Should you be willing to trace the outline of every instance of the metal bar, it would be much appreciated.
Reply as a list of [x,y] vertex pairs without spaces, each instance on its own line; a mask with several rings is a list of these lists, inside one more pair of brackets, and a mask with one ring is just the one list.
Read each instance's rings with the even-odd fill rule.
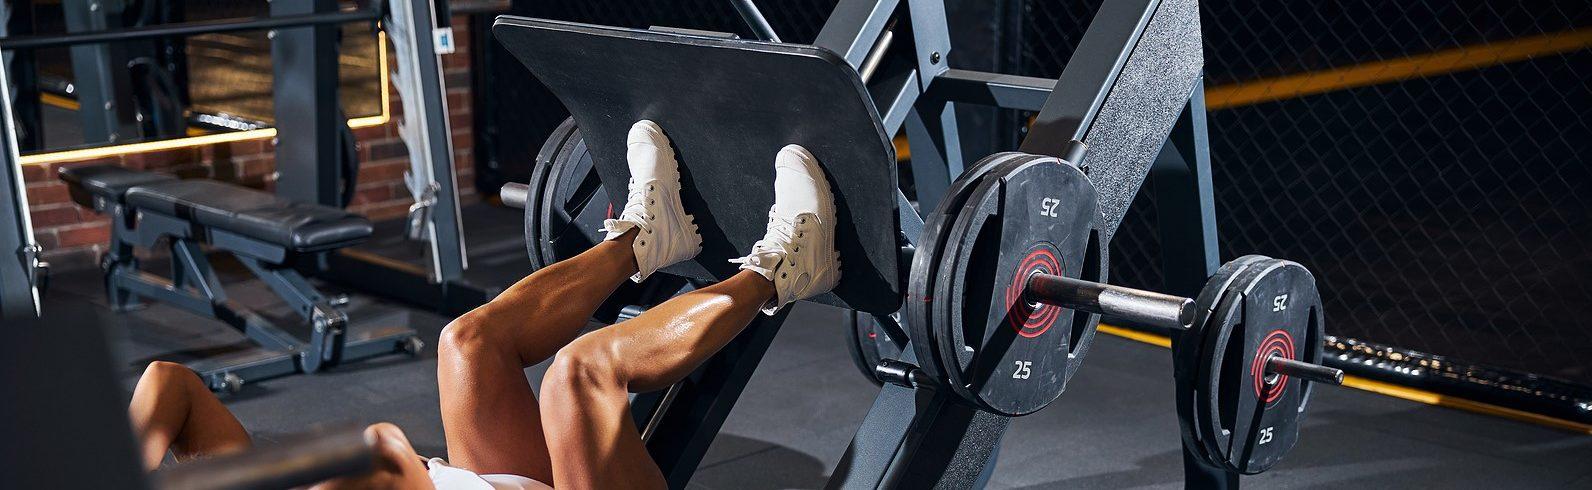
[[[978,481],[994,453],[1010,419],[975,409],[954,400],[955,396],[948,391],[921,390],[886,382],[825,486],[830,489],[921,488],[977,488],[971,483]],[[919,362],[911,345],[903,350],[901,362],[911,364]]]
[[428,189],[434,189],[433,201],[423,214],[428,218],[424,231],[431,250],[432,280],[438,282],[461,281],[468,266],[457,189],[451,128],[446,93],[446,85],[440,57],[434,44],[433,27],[445,24],[449,19],[436,19],[430,0],[396,0],[389,6],[388,31],[398,53],[408,53],[397,60],[400,77],[396,80],[404,106],[405,131],[401,135],[411,155],[410,193],[419,192],[417,203]]
[[1278,355],[1273,355],[1267,361],[1267,372],[1287,376],[1296,377],[1310,381],[1338,385],[1343,384],[1344,370],[1338,369],[1288,358]]
[[511,182],[503,185],[500,189],[499,198],[504,206],[513,208],[522,209],[526,207],[529,186],[527,184]]
[[1188,298],[1081,280],[1051,274],[1035,272],[1028,280],[1025,294],[1030,300],[1100,314],[1164,328],[1187,329],[1193,322],[1196,310],[1194,301]]
[[732,0],[732,3],[742,18],[748,25],[756,36],[762,40],[776,43],[783,42],[752,0]]
[[31,35],[0,38],[0,50],[22,50],[99,43],[116,43],[137,40],[254,30],[274,29],[377,21],[380,17],[379,12],[369,9],[346,12],[283,15],[247,20],[225,19],[198,21],[59,35]]
[[1151,169],[1160,243],[1177,245],[1162,248],[1161,258],[1164,281],[1163,290],[1177,295],[1196,296],[1205,282],[1219,267],[1217,232],[1205,105],[1202,77],[1195,85],[1188,103]]
[[[315,24],[278,29],[272,37],[273,105],[275,120],[293,124],[278,124],[275,160],[278,171],[277,194],[294,201],[340,207],[341,151],[338,126],[347,124],[339,117],[337,39],[339,32],[335,25]],[[272,17],[296,17],[328,15],[337,9],[337,0],[276,0],[269,3]]]
[[1117,79],[1156,10],[1161,0],[1133,0],[1103,3],[1093,19],[1055,85],[1066,90],[1054,90],[1033,123],[1031,134],[1046,136],[1026,138],[1021,147],[1023,152],[1055,156],[1072,140],[1085,141],[1089,129],[1114,86]]
[[[87,143],[109,143],[121,139],[121,125],[118,116],[116,91],[117,79],[113,52],[120,46],[101,45],[74,45],[70,47],[70,63],[72,67],[72,91],[79,104],[78,115],[84,140]],[[109,28],[111,20],[123,9],[119,2],[102,2],[98,0],[68,0],[62,3],[63,13],[68,30],[75,33],[101,31]]]
[[8,73],[9,67],[0,61],[0,119],[0,164],[0,221],[0,263],[0,318],[7,319],[33,318],[39,314],[39,296],[35,287],[38,247],[33,234],[27,194],[17,143]]
[[332,478],[365,474],[374,469],[377,456],[375,448],[365,437],[363,427],[350,427],[297,444],[281,444],[256,448],[242,453],[219,456],[189,463],[180,464],[153,474],[156,488],[196,490],[294,488],[315,483]]
[[888,20],[893,14],[900,0],[842,0],[831,13],[813,44],[831,51],[841,56],[853,67],[860,67],[886,26]]
[[954,102],[971,103],[996,107],[1029,111],[1041,111],[1057,80],[966,70],[951,69],[937,78],[929,91],[930,96]]

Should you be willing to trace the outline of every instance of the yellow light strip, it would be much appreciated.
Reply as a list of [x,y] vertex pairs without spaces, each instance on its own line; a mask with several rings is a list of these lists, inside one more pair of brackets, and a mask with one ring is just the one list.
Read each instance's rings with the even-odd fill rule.
[[[31,165],[88,160],[122,155],[161,151],[225,143],[274,138],[277,133],[275,128],[264,128],[254,130],[216,133],[180,138],[26,155],[20,157],[21,165]],[[384,32],[378,33],[380,96],[382,102],[380,114],[348,119],[348,125],[355,129],[384,125],[390,121],[390,86],[387,53],[387,38]],[[61,98],[75,106],[77,101]]]
[[[1592,425],[1524,411],[1511,408],[1407,387],[1356,376],[1345,376],[1343,386],[1420,403],[1451,408],[1545,426],[1578,433],[1592,435]],[[1104,324],[1098,326],[1099,332],[1169,349],[1172,341],[1165,336]]]
[[1214,110],[1261,103],[1354,88],[1475,69],[1592,47],[1592,29],[1581,29],[1445,50],[1415,56],[1239,83],[1211,88],[1206,93],[1207,109]]
[[64,109],[75,111],[79,109],[80,105],[76,100],[51,93],[40,93],[40,98],[42,103]]

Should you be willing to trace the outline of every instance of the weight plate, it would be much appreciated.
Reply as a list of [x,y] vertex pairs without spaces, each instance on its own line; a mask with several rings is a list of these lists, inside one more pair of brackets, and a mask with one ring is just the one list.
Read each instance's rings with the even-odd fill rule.
[[1266,361],[1272,354],[1313,363],[1321,363],[1324,326],[1321,301],[1311,272],[1295,262],[1273,259],[1256,260],[1237,274],[1218,302],[1205,327],[1207,351],[1203,354],[1194,401],[1200,416],[1195,429],[1214,465],[1244,474],[1257,474],[1274,466],[1297,442],[1298,426],[1308,402],[1311,389],[1309,381],[1267,373]]
[[577,135],[577,130],[573,119],[567,117],[550,135],[537,154],[528,183],[526,200],[523,212],[524,231],[528,255],[534,271],[552,263],[543,258],[541,252],[541,236],[542,196],[545,192],[547,177],[560,153],[565,153],[569,150],[566,145],[569,139]]
[[961,290],[957,284],[954,267],[948,267],[955,263],[954,257],[958,257],[963,242],[961,238],[965,231],[958,231],[957,227],[967,203],[977,189],[985,183],[987,178],[1010,166],[1033,161],[1042,157],[1025,153],[1016,155],[987,167],[967,181],[967,185],[958,191],[954,198],[958,204],[946,217],[948,223],[933,274],[932,296],[938,300],[930,303],[929,320],[933,323],[925,343],[931,347],[936,354],[932,362],[926,362],[944,376],[949,376],[953,366],[958,365],[959,348],[955,348],[955,341],[948,338],[945,334],[948,330],[946,326],[952,322],[950,300]]
[[[575,256],[601,242],[607,234],[602,231],[603,222],[617,212],[596,171],[587,147],[572,119],[566,119],[551,135],[538,154],[527,192],[525,226],[528,254],[534,271]],[[615,322],[621,309],[631,305],[649,307],[674,295],[686,284],[685,279],[665,274],[655,274],[640,284],[627,281],[620,286],[596,312],[594,319],[606,323]]]
[[1095,325],[1094,315],[1082,315],[1056,306],[1033,303],[1023,297],[1029,275],[1040,272],[1082,278],[1090,241],[1090,231],[1097,211],[1095,190],[1086,176],[1076,168],[1052,157],[1010,160],[990,172],[967,197],[956,218],[943,252],[940,277],[945,281],[935,289],[944,315],[932,328],[951,390],[983,409],[1008,416],[1027,415],[1055,401],[1080,363],[1082,347],[1071,340]]
[[1230,464],[1225,462],[1226,449],[1220,447],[1214,438],[1212,428],[1218,426],[1219,422],[1212,422],[1209,406],[1211,390],[1201,389],[1211,383],[1213,372],[1218,377],[1221,373],[1221,361],[1211,362],[1219,346],[1224,346],[1232,340],[1230,334],[1233,325],[1229,323],[1227,312],[1234,304],[1232,299],[1243,295],[1242,291],[1248,288],[1256,278],[1255,274],[1277,260],[1261,255],[1248,255],[1235,260],[1239,266],[1223,287],[1214,288],[1214,293],[1209,299],[1210,310],[1198,344],[1199,348],[1193,372],[1194,395],[1192,404],[1195,422],[1193,436],[1199,444],[1199,452],[1209,462],[1219,468],[1229,468]]
[[947,216],[949,209],[958,209],[965,194],[985,175],[998,164],[1026,154],[1018,152],[1002,152],[985,157],[976,163],[954,181],[939,204],[927,217],[923,233],[919,240],[910,268],[907,289],[908,299],[903,310],[906,314],[905,321],[910,337],[921,341],[912,342],[921,368],[934,379],[944,380],[944,376],[933,359],[939,358],[928,327],[931,323],[929,318],[934,301],[933,286],[940,263],[939,255],[951,223]]
[[899,359],[907,341],[905,333],[899,326],[899,314],[890,315],[889,319],[894,325],[886,325],[873,315],[850,310],[845,316],[846,329],[851,335],[850,346],[853,360],[866,378],[878,385],[882,385],[875,370],[883,359]]
[[1180,423],[1180,431],[1186,446],[1196,451],[1200,457],[1209,460],[1208,453],[1194,428],[1202,418],[1194,408],[1195,384],[1199,369],[1199,360],[1204,353],[1205,326],[1222,295],[1230,286],[1238,274],[1251,264],[1269,258],[1259,255],[1246,255],[1222,265],[1203,287],[1196,299],[1196,316],[1191,328],[1182,333],[1173,346],[1174,354],[1174,377],[1176,381],[1176,402]]

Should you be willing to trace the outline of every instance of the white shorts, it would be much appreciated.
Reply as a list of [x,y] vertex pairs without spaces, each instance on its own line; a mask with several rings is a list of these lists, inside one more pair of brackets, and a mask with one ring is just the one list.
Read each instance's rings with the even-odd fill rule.
[[449,466],[446,461],[440,458],[431,458],[426,463],[431,480],[437,490],[551,490],[551,487],[539,481],[518,475],[504,474],[492,474],[480,475],[465,469]]

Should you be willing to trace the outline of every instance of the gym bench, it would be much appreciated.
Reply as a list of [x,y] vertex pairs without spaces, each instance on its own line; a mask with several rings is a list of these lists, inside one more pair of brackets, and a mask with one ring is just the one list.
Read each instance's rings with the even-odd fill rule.
[[[167,175],[102,164],[63,168],[60,172],[75,202],[112,217],[111,244],[101,261],[108,301],[113,310],[121,312],[139,307],[144,297],[227,323],[267,352],[260,356],[209,365],[189,364],[214,391],[237,391],[245,380],[258,380],[303,372],[314,373],[342,362],[399,352],[417,353],[423,345],[411,329],[391,326],[351,336],[341,307],[347,299],[328,297],[318,291],[294,268],[315,262],[323,254],[366,241],[373,232],[368,219],[333,207],[296,202],[238,185],[205,179],[183,180]],[[229,298],[200,245],[231,254],[310,325],[310,339],[306,343],[272,322]],[[164,237],[171,254],[170,278],[140,270],[135,247],[153,248]]]

